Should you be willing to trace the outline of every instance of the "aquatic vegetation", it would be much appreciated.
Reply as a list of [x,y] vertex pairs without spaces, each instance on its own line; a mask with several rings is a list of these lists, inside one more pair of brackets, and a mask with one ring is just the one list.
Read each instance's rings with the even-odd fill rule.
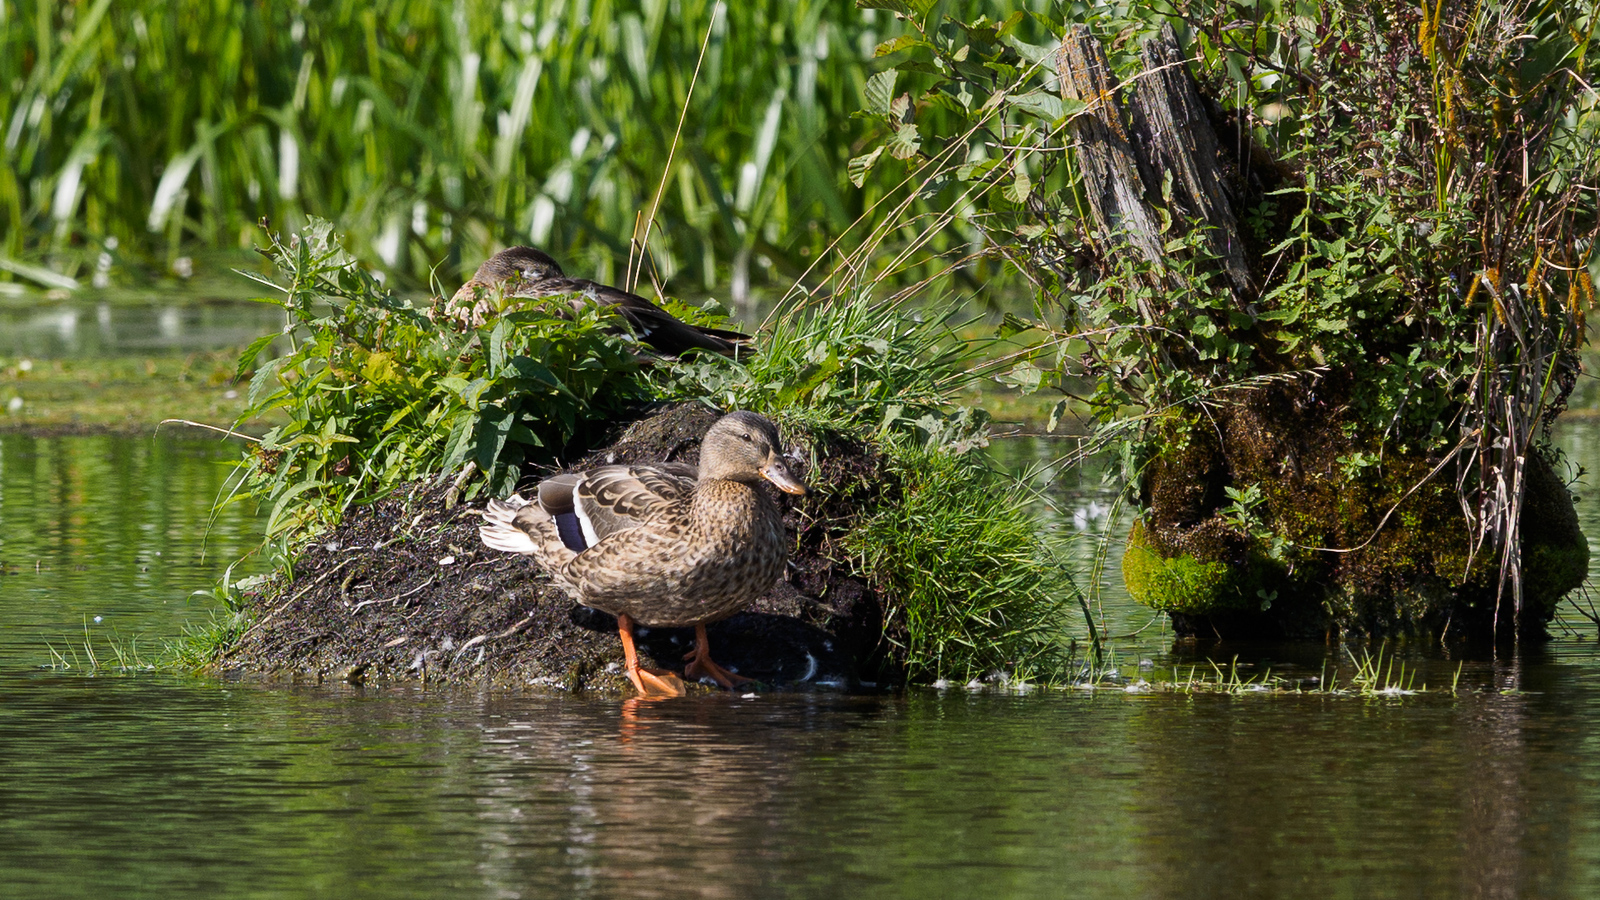
[[912,680],[969,680],[1000,672],[1021,680],[1058,681],[1071,655],[1071,620],[1076,598],[1063,560],[1052,553],[1029,509],[1027,486],[990,468],[979,458],[933,449],[900,446],[890,451],[890,472],[898,481],[899,499],[867,514],[842,542],[856,570],[888,599],[885,636],[902,652]]
[[96,650],[96,639],[85,618],[82,639],[64,639],[59,647],[55,643],[45,642],[50,657],[49,668],[56,670],[78,670],[91,673],[112,673],[125,674],[142,671],[151,671],[159,667],[155,663],[145,660],[140,653],[137,636],[127,639],[114,632],[101,637],[102,649]]
[[[1334,3],[1307,19],[1301,8],[1217,0],[1182,8],[1101,4],[998,19],[954,19],[943,9],[907,9],[899,64],[875,76],[867,95],[880,131],[857,167],[904,159],[908,190],[981,210],[972,220],[1040,287],[1035,327],[1052,330],[1065,352],[1043,378],[1030,358],[1017,379],[1062,391],[1061,409],[1084,388],[1107,436],[1121,444],[1127,482],[1146,519],[1139,547],[1172,565],[1131,565],[1131,583],[1184,630],[1241,633],[1471,633],[1508,638],[1540,635],[1560,596],[1582,580],[1587,551],[1564,487],[1552,476],[1547,430],[1571,393],[1599,261],[1600,213],[1591,186],[1600,175],[1593,9],[1507,0],[1466,7]],[[1043,46],[1021,38],[1024,23],[1042,24],[1051,38]],[[1178,133],[1205,137],[1185,150],[1166,138]],[[938,108],[945,128],[923,115]]]
[[235,579],[236,562],[227,567],[219,581],[210,588],[191,592],[191,600],[198,598],[208,602],[207,617],[202,621],[185,622],[180,637],[166,642],[155,664],[157,668],[175,671],[199,671],[214,665],[220,652],[236,645],[253,622],[249,600],[249,592],[260,587],[267,579],[259,575]]
[[1341,648],[1351,665],[1341,678],[1342,667],[1324,664],[1320,675],[1311,678],[1276,675],[1269,669],[1245,675],[1236,656],[1225,667],[1212,660],[1206,669],[1192,665],[1186,670],[1176,667],[1170,670],[1170,678],[1144,683],[1148,690],[1183,693],[1258,694],[1307,694],[1378,699],[1442,692],[1458,696],[1462,666],[1458,664],[1448,687],[1431,689],[1418,679],[1418,673],[1384,643],[1374,651],[1364,646]]

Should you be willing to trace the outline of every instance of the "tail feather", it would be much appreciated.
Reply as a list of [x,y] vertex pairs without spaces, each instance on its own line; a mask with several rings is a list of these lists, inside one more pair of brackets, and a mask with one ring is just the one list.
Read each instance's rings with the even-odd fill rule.
[[486,546],[501,551],[533,556],[538,563],[548,569],[553,569],[568,562],[576,554],[564,544],[554,519],[538,505],[513,494],[504,501],[491,499],[483,513],[484,523],[479,530],[481,539]]

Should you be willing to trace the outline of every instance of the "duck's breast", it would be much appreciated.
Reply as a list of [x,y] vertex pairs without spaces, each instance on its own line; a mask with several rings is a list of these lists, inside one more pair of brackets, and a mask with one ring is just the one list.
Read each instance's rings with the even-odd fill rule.
[[691,563],[687,568],[686,594],[706,604],[726,603],[741,607],[769,589],[781,574],[786,558],[786,538],[778,508],[757,488],[730,480],[702,484],[693,501],[693,518],[701,534],[687,542]]

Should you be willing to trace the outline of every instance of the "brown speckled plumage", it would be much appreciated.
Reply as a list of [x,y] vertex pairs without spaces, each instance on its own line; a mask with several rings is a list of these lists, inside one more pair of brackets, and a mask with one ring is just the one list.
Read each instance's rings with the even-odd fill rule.
[[[556,476],[541,483],[535,501],[516,497],[490,501],[480,533],[489,547],[530,555],[582,604],[648,626],[699,626],[731,615],[772,587],[786,563],[787,541],[778,508],[756,482],[765,477],[783,490],[803,494],[805,487],[790,474],[781,456],[777,431],[766,418],[741,410],[719,418],[704,438],[697,477],[690,478],[681,466],[606,466],[580,474]],[[558,519],[571,516],[565,541]]]

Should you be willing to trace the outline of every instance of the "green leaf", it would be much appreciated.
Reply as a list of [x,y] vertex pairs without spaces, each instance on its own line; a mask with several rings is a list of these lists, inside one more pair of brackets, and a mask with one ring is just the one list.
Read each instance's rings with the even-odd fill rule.
[[932,48],[931,44],[910,34],[896,37],[878,44],[874,52],[874,57],[882,57],[913,48]]
[[253,368],[258,355],[275,341],[279,334],[273,333],[258,337],[241,353],[234,377],[236,381],[242,379],[247,371]]
[[246,397],[247,407],[256,408],[266,397],[271,396],[277,370],[287,362],[290,357],[278,357],[257,369],[256,374],[252,377]]
[[504,447],[509,432],[514,422],[514,417],[506,410],[496,407],[486,408],[479,418],[475,429],[476,437],[475,443],[476,447],[475,460],[480,471],[486,473],[492,473]]
[[464,413],[457,416],[454,426],[446,443],[440,468],[447,473],[453,471],[465,460],[473,445],[472,440],[477,417],[473,415]]
[[1044,374],[1042,370],[1027,361],[1019,362],[1009,373],[998,376],[996,380],[1019,389],[1024,393],[1031,393],[1037,390],[1043,382]]
[[1025,168],[1019,165],[1015,167],[1013,180],[1002,188],[1002,196],[1008,201],[1019,204],[1025,202],[1031,193],[1032,187],[1032,182]]
[[1011,337],[1018,333],[1032,329],[1034,324],[1021,319],[1013,313],[1008,312],[1004,316],[999,331],[1002,337]]
[[1032,113],[1050,122],[1064,118],[1065,112],[1061,98],[1050,92],[1040,89],[1021,94],[1008,96],[1007,101],[1010,105]]
[[1066,399],[1061,399],[1053,407],[1048,419],[1046,429],[1047,433],[1051,433],[1055,431],[1067,409],[1069,401]]
[[857,187],[861,187],[867,180],[867,173],[872,170],[872,163],[878,162],[878,157],[883,154],[883,146],[874,147],[869,154],[862,154],[852,160],[846,169],[850,175],[850,183]]
[[917,131],[917,127],[913,122],[901,125],[891,138],[888,144],[891,155],[895,158],[904,160],[916,155],[920,147],[920,138]]
[[898,72],[894,69],[888,69],[871,76],[867,79],[864,90],[867,111],[883,117],[889,117],[894,94],[894,88]]

